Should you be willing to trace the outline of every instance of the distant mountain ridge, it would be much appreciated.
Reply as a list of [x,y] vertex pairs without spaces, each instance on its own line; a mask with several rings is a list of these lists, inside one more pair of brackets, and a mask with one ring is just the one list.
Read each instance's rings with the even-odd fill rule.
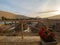
[[54,16],[48,17],[48,19],[60,19],[60,15],[56,15]]
[[18,15],[13,13],[2,11],[0,11],[0,20],[1,18],[1,17],[5,17],[11,19],[18,19],[25,18],[29,18],[29,17],[22,15]]

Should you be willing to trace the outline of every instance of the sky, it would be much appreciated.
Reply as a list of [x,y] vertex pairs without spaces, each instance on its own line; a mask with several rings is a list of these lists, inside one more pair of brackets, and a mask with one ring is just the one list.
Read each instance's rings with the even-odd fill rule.
[[[60,0],[0,0],[0,11],[4,11],[11,12],[17,14],[21,14],[26,16],[35,17],[46,17],[53,16],[59,14],[60,10]],[[42,12],[51,11],[52,10],[58,10],[58,11],[46,13],[40,13],[38,12]]]

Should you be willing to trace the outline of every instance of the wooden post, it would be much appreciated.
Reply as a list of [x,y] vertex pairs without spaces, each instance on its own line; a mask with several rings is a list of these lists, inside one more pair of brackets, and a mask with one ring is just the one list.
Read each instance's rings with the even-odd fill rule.
[[47,19],[47,31],[49,27],[49,19]]
[[15,21],[15,27],[16,25],[16,19]]
[[22,33],[21,31],[22,35],[22,39],[24,39],[23,30],[23,20],[21,23],[21,29]]

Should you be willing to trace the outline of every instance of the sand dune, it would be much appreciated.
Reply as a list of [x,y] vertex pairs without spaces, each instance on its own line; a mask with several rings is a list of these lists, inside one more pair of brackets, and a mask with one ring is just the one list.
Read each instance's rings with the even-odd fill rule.
[[58,15],[54,16],[48,17],[48,19],[60,19],[60,15]]
[[1,17],[5,17],[10,19],[14,19],[19,18],[17,19],[24,18],[29,18],[27,16],[21,15],[14,14],[9,12],[1,11],[0,12],[0,20],[1,18]]

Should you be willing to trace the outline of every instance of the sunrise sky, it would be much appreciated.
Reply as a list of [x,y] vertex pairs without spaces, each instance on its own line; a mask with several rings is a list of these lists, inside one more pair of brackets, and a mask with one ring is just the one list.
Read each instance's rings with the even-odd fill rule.
[[[18,14],[22,14],[26,16],[34,17],[38,16],[39,17],[47,17],[60,14],[60,0],[0,0],[0,11],[6,11]],[[39,13],[42,12],[46,12],[47,11],[51,11],[53,12],[43,13]]]

